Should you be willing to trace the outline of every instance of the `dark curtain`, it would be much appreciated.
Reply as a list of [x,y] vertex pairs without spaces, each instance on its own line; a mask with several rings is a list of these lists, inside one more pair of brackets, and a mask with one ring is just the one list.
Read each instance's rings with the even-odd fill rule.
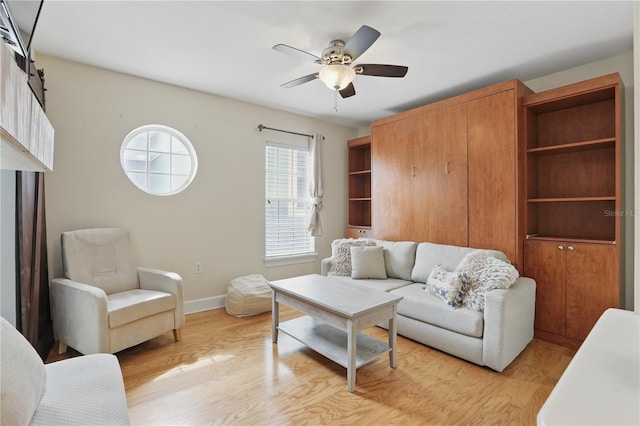
[[17,327],[36,349],[44,361],[53,345],[53,329],[50,312],[48,267],[46,233],[44,187],[44,174],[39,172],[18,171],[16,177],[16,211],[17,275]]

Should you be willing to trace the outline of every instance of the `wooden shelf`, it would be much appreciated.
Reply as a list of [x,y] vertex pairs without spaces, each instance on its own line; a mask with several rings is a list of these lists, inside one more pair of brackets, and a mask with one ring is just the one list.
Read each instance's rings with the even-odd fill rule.
[[530,235],[526,235],[526,240],[550,241],[575,242],[576,243],[600,244],[607,245],[615,245],[617,241],[613,240],[592,239],[584,238],[568,238],[565,236],[559,236],[543,235],[534,234]]
[[588,141],[554,145],[541,147],[531,148],[527,150],[527,153],[532,154],[551,154],[568,152],[581,151],[589,149],[614,148],[615,146],[615,138],[606,138]]
[[349,174],[351,176],[358,175],[362,175],[371,174],[371,170],[363,170],[359,171],[350,171]]
[[538,198],[528,199],[527,202],[532,203],[541,203],[564,202],[577,202],[600,201],[615,201],[617,197],[613,196],[607,196],[603,197],[565,197],[543,198]]
[[[360,138],[348,141],[348,215],[348,220],[349,226],[362,227],[371,228],[371,147],[370,136]],[[347,229],[347,235],[353,234],[354,231]]]

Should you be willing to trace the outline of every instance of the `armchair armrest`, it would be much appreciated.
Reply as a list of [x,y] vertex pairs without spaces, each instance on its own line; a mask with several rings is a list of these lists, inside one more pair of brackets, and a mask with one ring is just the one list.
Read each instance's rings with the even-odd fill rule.
[[109,342],[107,333],[108,327],[108,319],[107,296],[103,290],[97,287],[63,278],[57,278],[52,280],[50,288],[51,294],[51,305],[53,321],[57,325],[53,328],[57,331],[56,340],[63,342],[84,354],[108,352]]
[[181,328],[184,324],[185,319],[184,314],[184,307],[183,284],[182,278],[179,274],[151,268],[139,267],[137,269],[141,289],[159,291],[174,294],[176,297],[175,320],[175,329]]
[[509,289],[498,289],[490,291],[486,296],[484,317],[485,325],[483,341],[483,364],[499,372],[503,370],[519,355],[533,338],[534,334],[534,326],[536,283],[533,279],[525,277],[519,277]]

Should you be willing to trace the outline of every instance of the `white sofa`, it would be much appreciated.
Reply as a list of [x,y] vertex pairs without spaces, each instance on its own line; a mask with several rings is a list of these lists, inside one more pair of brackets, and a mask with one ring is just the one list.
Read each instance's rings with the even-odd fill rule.
[[[536,287],[534,279],[519,276],[508,289],[496,289],[486,292],[484,312],[462,307],[453,308],[437,296],[425,291],[425,285],[434,267],[438,265],[452,272],[468,254],[478,249],[430,243],[400,242],[373,240],[369,243],[382,246],[386,279],[357,279],[340,275],[345,273],[343,266],[337,266],[335,246],[331,257],[321,261],[321,275],[328,275],[349,285],[356,285],[390,292],[404,297],[398,304],[398,334],[466,360],[501,372],[521,353],[533,338],[534,330],[535,295]],[[502,252],[491,250],[481,250],[485,255],[509,262]],[[345,259],[340,255],[340,263]]]
[[124,385],[119,363],[116,356],[109,354],[96,354],[76,357],[48,364],[44,364],[31,344],[4,318],[0,318],[1,337],[0,376],[0,425],[130,425]]

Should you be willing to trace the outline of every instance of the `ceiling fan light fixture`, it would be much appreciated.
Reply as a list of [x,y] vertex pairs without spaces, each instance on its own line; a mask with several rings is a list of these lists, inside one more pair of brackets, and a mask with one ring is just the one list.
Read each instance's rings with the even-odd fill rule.
[[344,89],[352,82],[355,77],[355,71],[351,68],[345,65],[340,64],[326,65],[319,73],[319,78],[329,89],[338,91]]

